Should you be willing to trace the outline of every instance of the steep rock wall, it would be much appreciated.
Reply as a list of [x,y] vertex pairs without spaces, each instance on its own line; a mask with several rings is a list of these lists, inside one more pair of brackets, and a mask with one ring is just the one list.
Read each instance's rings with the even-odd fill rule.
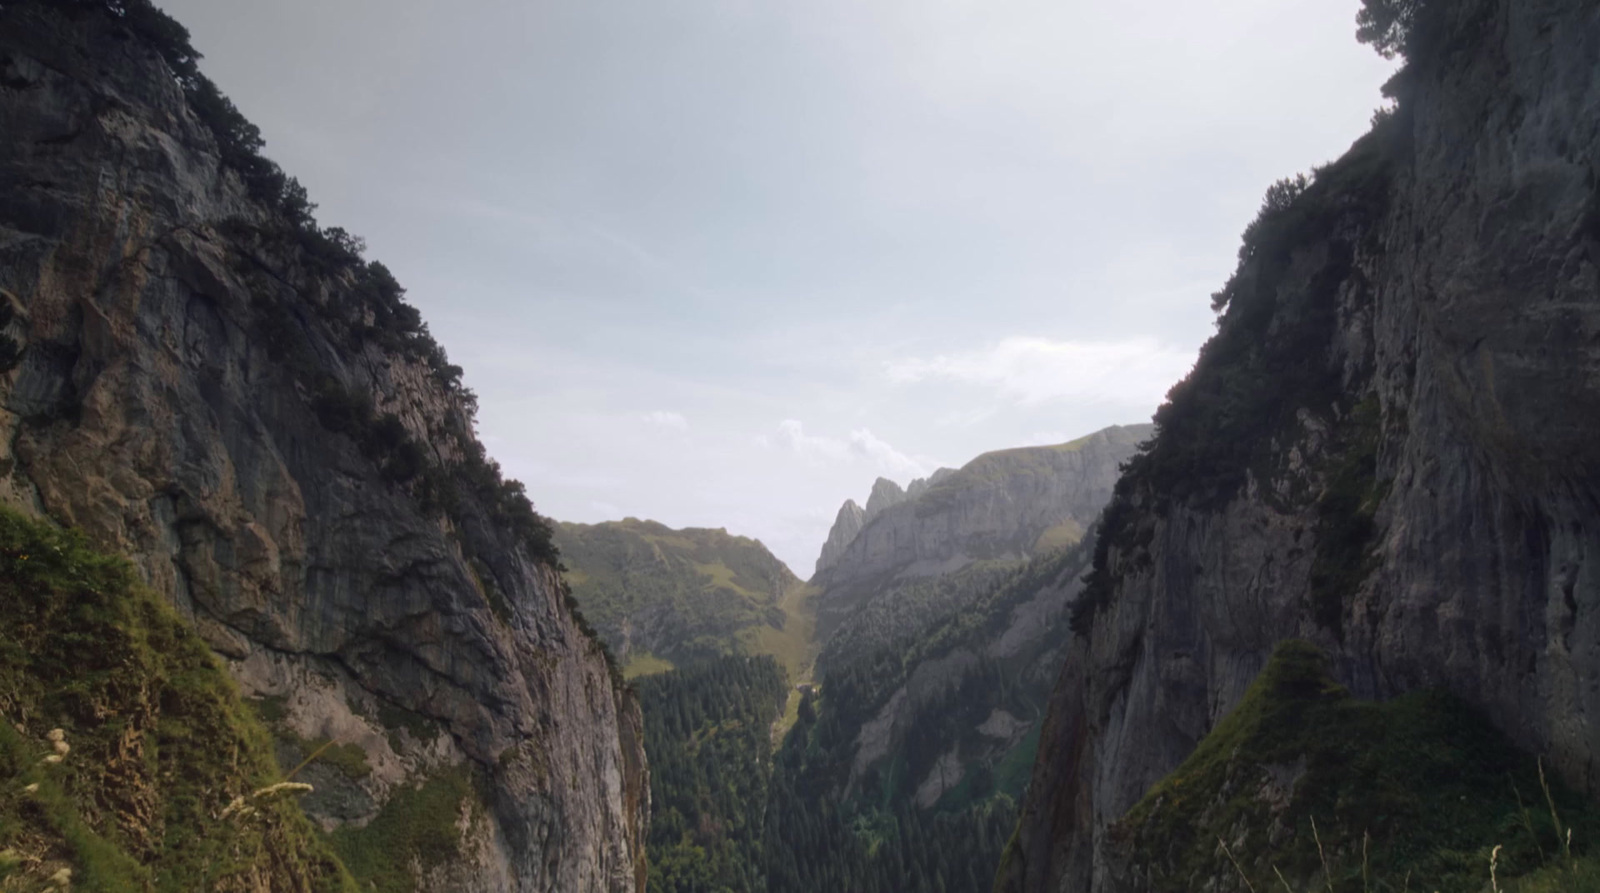
[[1523,747],[1548,755],[1568,781],[1594,793],[1600,767],[1600,621],[1595,562],[1600,543],[1600,451],[1594,446],[1600,386],[1600,73],[1600,8],[1575,0],[1473,0],[1432,6],[1408,73],[1400,79],[1401,109],[1293,201],[1249,232],[1219,333],[1161,415],[1155,447],[1133,464],[1106,516],[1105,542],[1053,700],[1016,842],[1001,870],[997,890],[1118,890],[1117,852],[1104,833],[1233,706],[1281,638],[1307,637],[1329,652],[1338,678],[1366,698],[1441,685],[1479,706]]
[[0,13],[0,297],[4,299],[6,373],[0,380],[0,490],[7,501],[84,529],[98,544],[132,554],[152,588],[166,595],[231,666],[247,694],[281,703],[280,734],[358,744],[371,771],[355,781],[324,770],[307,810],[328,828],[372,822],[395,793],[452,770],[473,779],[454,819],[463,836],[454,857],[412,866],[436,890],[642,890],[648,795],[638,710],[567,606],[560,576],[503,510],[503,489],[471,433],[471,399],[418,350],[415,336],[388,337],[353,268],[319,259],[278,213],[252,199],[157,52],[104,13],[61,11],[65,4],[8,3]]
[[[892,483],[879,479],[863,525],[830,567],[820,569],[811,582],[823,591],[818,600],[819,630],[824,637],[864,598],[897,580],[948,574],[979,560],[1022,561],[1038,553],[1041,546],[1060,547],[1076,541],[1109,499],[1121,464],[1151,431],[1149,424],[1110,427],[1069,444],[1012,449],[983,454],[956,471],[934,476],[911,497],[894,488],[895,500],[883,485]],[[1058,542],[1040,543],[1051,532],[1061,535]],[[869,508],[874,504],[885,505],[874,514]]]
[[832,526],[815,565],[815,574],[819,574],[835,564],[848,546],[865,524],[865,511],[852,500],[846,500],[840,509]]

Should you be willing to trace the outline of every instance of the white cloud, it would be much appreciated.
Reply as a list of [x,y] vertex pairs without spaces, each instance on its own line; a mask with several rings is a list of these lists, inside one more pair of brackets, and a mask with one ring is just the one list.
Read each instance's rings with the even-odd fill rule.
[[690,424],[685,416],[676,412],[656,410],[644,414],[643,418],[647,423],[664,428],[687,432]]
[[790,419],[779,423],[777,438],[778,443],[795,453],[813,462],[839,462],[863,459],[880,471],[896,477],[909,478],[924,476],[939,464],[926,457],[916,457],[901,451],[864,428],[852,430],[847,439],[843,439],[806,434],[801,421]]
[[928,475],[937,464],[914,458],[896,449],[891,445],[872,434],[870,430],[864,428],[853,430],[850,435],[849,445],[852,452],[859,456],[868,458],[881,469],[895,476],[919,477]]
[[1172,347],[1150,338],[1100,342],[1056,341],[1040,337],[1012,336],[982,349],[930,358],[905,358],[884,363],[888,380],[903,385],[940,380],[990,388],[1024,405],[1036,405],[1050,401],[1111,402],[1153,407],[1163,399],[1168,389],[1191,370],[1196,352]]

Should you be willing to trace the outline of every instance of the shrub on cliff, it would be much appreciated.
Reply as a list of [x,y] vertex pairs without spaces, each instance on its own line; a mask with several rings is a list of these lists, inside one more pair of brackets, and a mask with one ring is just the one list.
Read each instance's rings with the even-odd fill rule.
[[1363,6],[1357,15],[1357,37],[1360,42],[1370,44],[1385,58],[1392,58],[1405,51],[1410,34],[1423,0],[1363,0]]

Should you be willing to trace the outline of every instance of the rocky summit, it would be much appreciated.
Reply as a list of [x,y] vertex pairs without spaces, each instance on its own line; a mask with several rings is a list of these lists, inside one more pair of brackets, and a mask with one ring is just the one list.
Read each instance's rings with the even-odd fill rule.
[[820,568],[810,582],[817,591],[819,635],[824,638],[865,599],[899,581],[951,574],[977,561],[1019,562],[1047,550],[1076,543],[1108,500],[1120,466],[1152,431],[1149,425],[1114,426],[1065,444],[1011,449],[983,454],[957,470],[943,469],[905,489],[881,477],[874,485],[859,529],[853,537],[846,534],[855,521],[847,503],[829,536],[825,553],[833,560]]

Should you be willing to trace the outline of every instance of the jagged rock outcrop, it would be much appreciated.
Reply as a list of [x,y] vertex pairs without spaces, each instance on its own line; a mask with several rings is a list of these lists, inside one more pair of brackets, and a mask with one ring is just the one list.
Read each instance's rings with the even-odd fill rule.
[[895,482],[886,478],[880,477],[875,480],[865,507],[863,522],[868,523],[893,506],[904,503],[909,495]]
[[1227,311],[1194,372],[1157,416],[1161,431],[1150,453],[1133,461],[1104,520],[1103,542],[1053,702],[1018,835],[996,885],[1002,891],[1115,890],[1118,853],[1105,830],[1178,763],[1241,697],[1280,639],[1304,637],[1328,653],[1337,680],[1364,698],[1441,686],[1482,710],[1524,749],[1545,754],[1568,782],[1593,794],[1600,789],[1600,586],[1595,575],[1600,543],[1600,347],[1600,79],[1600,8],[1583,0],[1467,0],[1422,4],[1395,113],[1304,189],[1282,190],[1247,234],[1239,271],[1221,295]]
[[[1022,561],[1043,549],[1075,543],[1109,498],[1120,466],[1151,431],[1148,425],[1114,426],[1064,445],[1020,448],[983,454],[958,470],[937,473],[924,484],[913,483],[914,498],[880,477],[869,500],[865,525],[833,563],[813,577],[811,583],[822,591],[818,598],[819,629],[823,638],[867,596],[900,580],[948,575],[979,560]],[[888,504],[875,515],[874,502]]]
[[928,477],[913,480],[906,488],[906,493],[909,498],[914,499],[920,496],[931,486],[940,482],[956,472],[956,469],[942,467],[936,470]]
[[367,773],[308,770],[324,798],[305,805],[327,827],[387,827],[379,819],[398,793],[448,774],[464,779],[442,820],[462,833],[453,855],[378,854],[418,876],[420,889],[625,891],[642,889],[648,792],[637,704],[613,678],[596,640],[579,629],[520,490],[503,485],[471,433],[472,403],[382,268],[253,194],[163,56],[131,14],[121,19],[90,4],[23,2],[0,7],[0,308],[5,323],[0,390],[0,497],[83,530],[99,545],[131,554],[151,587],[168,598],[227,662],[247,695],[269,700],[283,740],[328,738],[360,747]]
[[865,512],[855,501],[847,499],[841,507],[831,528],[815,566],[815,573],[819,574],[834,565],[865,524]]

